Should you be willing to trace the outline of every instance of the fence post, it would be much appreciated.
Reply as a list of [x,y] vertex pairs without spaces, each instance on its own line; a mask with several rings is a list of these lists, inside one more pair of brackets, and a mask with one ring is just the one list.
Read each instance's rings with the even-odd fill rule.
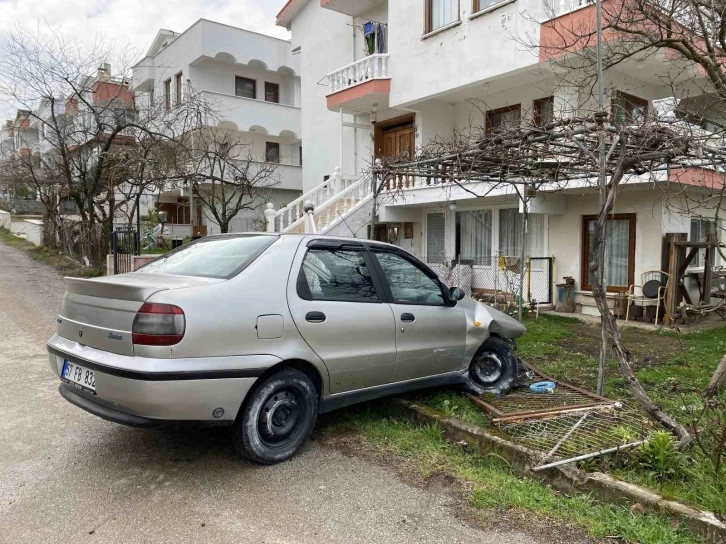
[[527,299],[528,303],[532,299],[531,294],[531,270],[532,272],[531,265],[532,261],[531,256],[528,256],[527,261]]
[[268,203],[264,211],[264,215],[266,220],[266,232],[271,233],[276,232],[275,227],[275,220],[276,212],[274,209],[274,204]]

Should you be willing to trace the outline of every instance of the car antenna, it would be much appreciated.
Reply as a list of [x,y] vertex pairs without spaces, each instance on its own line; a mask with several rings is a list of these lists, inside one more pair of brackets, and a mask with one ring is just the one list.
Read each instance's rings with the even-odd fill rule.
[[336,210],[341,219],[349,230],[353,236],[353,237],[357,239],[357,237],[355,233],[347,223],[342,215],[339,210]]

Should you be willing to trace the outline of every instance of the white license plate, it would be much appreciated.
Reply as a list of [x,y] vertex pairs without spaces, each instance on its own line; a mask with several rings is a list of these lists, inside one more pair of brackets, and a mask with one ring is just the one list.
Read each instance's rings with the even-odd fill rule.
[[66,383],[76,388],[84,390],[95,394],[96,388],[94,371],[85,368],[72,362],[65,360],[64,363],[61,375],[61,379]]

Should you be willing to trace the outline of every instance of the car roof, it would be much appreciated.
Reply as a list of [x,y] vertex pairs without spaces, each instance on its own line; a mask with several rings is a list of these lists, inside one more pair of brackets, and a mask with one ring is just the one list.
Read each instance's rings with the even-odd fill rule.
[[209,235],[211,237],[236,237],[253,235],[257,236],[266,235],[268,236],[306,238],[326,240],[334,241],[338,240],[351,243],[374,245],[377,247],[387,247],[398,250],[405,249],[395,245],[384,242],[349,236],[337,236],[321,234],[303,233],[257,232],[241,232],[237,233],[217,234]]

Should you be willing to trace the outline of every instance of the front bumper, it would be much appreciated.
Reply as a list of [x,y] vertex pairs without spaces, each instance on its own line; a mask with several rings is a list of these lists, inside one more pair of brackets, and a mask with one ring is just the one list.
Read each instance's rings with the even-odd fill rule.
[[158,359],[120,355],[95,349],[55,335],[48,343],[49,363],[55,374],[60,376],[65,359],[95,372],[96,395],[61,385],[59,390],[62,396],[75,405],[102,418],[131,426],[152,427],[171,422],[230,422],[234,420],[245,397],[259,376],[280,361],[277,357],[266,355],[180,359]]

